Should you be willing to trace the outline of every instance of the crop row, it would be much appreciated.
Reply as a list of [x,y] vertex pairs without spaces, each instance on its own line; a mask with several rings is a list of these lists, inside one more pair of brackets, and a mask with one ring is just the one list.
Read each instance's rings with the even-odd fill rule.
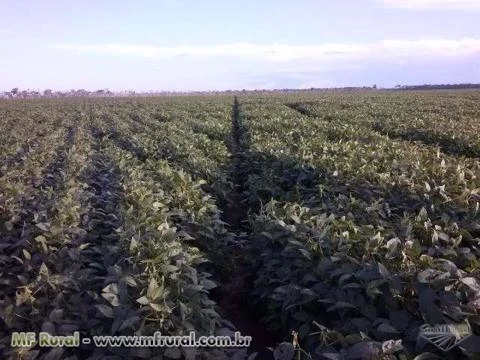
[[445,153],[475,158],[480,156],[480,143],[477,136],[479,111],[476,105],[477,100],[474,94],[456,93],[420,93],[397,94],[363,95],[325,96],[322,100],[314,99],[300,99],[286,103],[291,107],[304,114],[326,120],[341,120],[348,123],[357,123],[362,122],[384,135],[409,141],[418,141],[428,145],[437,146]]
[[[393,140],[368,126],[368,115],[354,112],[340,116],[341,111],[324,117],[312,116],[310,108],[294,108],[311,100],[298,97],[263,99],[245,97],[241,103],[241,118],[248,132],[249,141],[244,169],[248,179],[245,196],[256,213],[252,215],[253,267],[257,269],[253,293],[265,313],[264,320],[276,329],[297,329],[304,347],[321,358],[340,358],[360,353],[364,356],[387,356],[397,352],[408,354],[418,353],[424,344],[418,344],[418,329],[423,323],[436,324],[467,319],[478,332],[479,270],[479,207],[480,169],[477,159],[450,156],[433,147],[408,141]],[[448,356],[467,356],[457,348]],[[470,344],[464,343],[464,349],[473,349],[473,339]],[[385,94],[385,112],[391,106]],[[435,350],[426,346],[423,350]]]
[[[180,105],[161,105],[163,117],[170,116],[170,120],[159,121],[156,103],[144,104],[142,115],[131,117],[135,103],[101,101],[71,103],[73,110],[59,125],[43,150],[27,158],[23,169],[11,170],[2,177],[2,260],[1,319],[6,325],[2,345],[4,354],[16,358],[46,358],[50,359],[116,356],[122,357],[175,358],[182,355],[175,349],[133,349],[127,352],[116,349],[94,349],[86,345],[78,349],[54,349],[46,352],[36,348],[9,349],[7,345],[11,331],[48,331],[62,336],[78,330],[84,336],[107,334],[150,334],[159,330],[166,334],[186,334],[192,330],[204,335],[232,333],[232,325],[219,314],[210,292],[217,286],[209,271],[226,270],[228,265],[212,266],[211,260],[225,258],[224,253],[235,236],[228,231],[213,198],[201,188],[206,182],[201,176],[213,180],[222,165],[218,160],[227,161],[229,154],[224,136],[228,136],[230,106],[215,105],[211,111],[214,116],[223,117],[223,127],[219,127],[217,121],[200,121],[194,117],[174,118]],[[235,352],[213,349],[208,352],[218,358],[231,358]],[[165,156],[165,149],[172,144],[176,147],[172,157]],[[183,356],[193,358],[197,350],[185,348]],[[30,165],[36,176],[26,176]],[[243,351],[234,355],[243,358]]]
[[[283,343],[273,351],[277,359],[290,359],[294,355],[313,359],[406,358],[436,349],[418,340],[420,325],[469,320],[475,334],[479,334],[480,166],[475,151],[476,94],[442,94],[438,99],[427,93],[369,93],[272,96],[243,96],[233,105],[229,97],[50,100],[0,104],[0,114],[5,115],[5,146],[1,147],[0,200],[1,274],[0,287],[1,352],[14,358],[151,358],[246,358],[246,351],[183,349],[95,349],[87,345],[77,349],[9,349],[8,342],[11,331],[48,331],[59,335],[80,331],[82,335],[146,335],[158,330],[165,334],[230,334],[242,310],[235,296],[254,305],[272,331],[290,341],[290,330],[295,331],[293,344]],[[449,358],[470,357],[478,337],[474,336],[443,356]],[[229,302],[236,315],[217,305],[218,286],[235,291],[220,302]],[[455,123],[462,123],[451,143],[439,140],[441,136],[451,137]],[[417,138],[407,131],[422,131],[426,138]],[[469,146],[453,150],[460,143]]]

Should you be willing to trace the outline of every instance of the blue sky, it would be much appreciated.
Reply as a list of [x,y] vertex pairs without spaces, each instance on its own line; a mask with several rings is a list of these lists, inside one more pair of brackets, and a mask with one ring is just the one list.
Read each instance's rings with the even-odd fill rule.
[[0,0],[0,89],[7,90],[16,87],[42,90],[48,88],[63,90],[82,88],[92,90],[102,88],[118,90],[201,90],[293,88],[372,85],[391,86],[401,84],[480,82],[480,0],[272,0],[216,1],[164,0],[150,1],[94,0],[74,1],[62,0],[24,1]]

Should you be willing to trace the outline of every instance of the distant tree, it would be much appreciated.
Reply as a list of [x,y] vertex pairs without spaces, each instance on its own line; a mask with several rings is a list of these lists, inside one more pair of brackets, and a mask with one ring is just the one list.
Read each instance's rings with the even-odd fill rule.
[[19,91],[19,88],[13,88],[11,91],[11,92],[13,95],[17,95]]
[[43,96],[46,96],[51,97],[52,95],[52,90],[50,89],[46,89],[45,91],[44,89]]

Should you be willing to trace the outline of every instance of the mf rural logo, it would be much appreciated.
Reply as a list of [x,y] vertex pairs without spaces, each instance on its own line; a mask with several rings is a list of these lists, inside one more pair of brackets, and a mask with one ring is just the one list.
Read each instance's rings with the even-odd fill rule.
[[462,342],[472,335],[471,327],[468,322],[457,324],[446,324],[430,326],[431,325],[422,325],[420,328],[420,336],[427,340],[436,346],[443,351],[448,351],[457,346]]

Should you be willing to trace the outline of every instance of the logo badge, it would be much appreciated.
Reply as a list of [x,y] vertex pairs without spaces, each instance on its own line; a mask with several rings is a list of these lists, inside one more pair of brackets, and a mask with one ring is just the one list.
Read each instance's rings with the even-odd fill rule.
[[420,328],[420,335],[441,350],[446,352],[459,345],[463,341],[472,335],[470,324],[466,320],[466,322],[458,324],[444,324],[431,326],[429,325],[422,325]]

